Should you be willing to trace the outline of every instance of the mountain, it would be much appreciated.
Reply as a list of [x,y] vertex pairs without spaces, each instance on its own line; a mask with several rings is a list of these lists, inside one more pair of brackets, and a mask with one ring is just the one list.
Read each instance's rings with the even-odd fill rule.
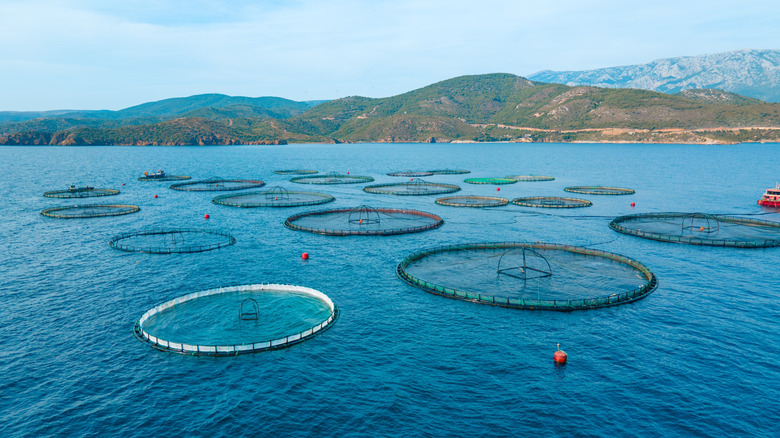
[[780,50],[740,50],[713,54],[655,60],[651,63],[583,71],[542,71],[528,77],[532,80],[573,86],[580,85],[615,88],[629,88],[651,90],[667,93],[675,93],[690,89],[718,89],[770,102],[780,102]]

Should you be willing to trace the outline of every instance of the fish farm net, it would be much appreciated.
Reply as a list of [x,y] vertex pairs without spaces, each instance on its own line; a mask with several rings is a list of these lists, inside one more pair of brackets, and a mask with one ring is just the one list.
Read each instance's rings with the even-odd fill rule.
[[307,287],[276,284],[253,284],[218,288],[192,293],[161,304],[144,313],[134,326],[134,333],[138,339],[149,343],[156,349],[190,355],[227,356],[285,348],[311,338],[329,328],[338,319],[339,311],[330,298],[321,292]]
[[148,230],[123,233],[113,237],[109,242],[109,246],[118,250],[129,252],[138,252],[154,254],[195,253],[213,250],[234,244],[237,240],[231,235],[221,231],[194,229],[177,229],[175,230]]
[[351,184],[371,182],[375,179],[368,176],[346,175],[333,172],[330,173],[312,176],[303,176],[291,178],[289,181],[302,184],[320,184],[324,185],[335,184]]
[[592,205],[590,201],[581,199],[560,197],[553,197],[541,196],[539,197],[528,197],[516,198],[512,200],[513,203],[520,206],[530,207],[551,208],[571,208],[588,207]]
[[513,179],[519,182],[533,182],[552,181],[556,179],[552,176],[534,175],[514,175],[512,176],[508,176],[505,178]]
[[592,249],[564,245],[541,243],[477,243],[438,247],[418,252],[405,258],[397,267],[397,275],[407,283],[431,293],[478,303],[522,309],[568,311],[613,306],[641,299],[657,287],[656,277],[647,267],[627,257]]
[[164,182],[177,181],[188,180],[192,178],[190,176],[178,175],[173,175],[161,174],[157,173],[153,174],[144,173],[146,174],[138,178],[139,181],[148,181],[146,182],[153,181]]
[[463,181],[470,184],[488,184],[492,185],[513,184],[518,181],[510,178],[468,178]]
[[469,170],[449,169],[439,169],[435,170],[430,170],[429,172],[435,175],[452,175],[465,174],[469,174],[470,172]]
[[632,189],[628,188],[606,187],[602,186],[576,186],[574,187],[565,187],[564,190],[568,192],[584,194],[595,195],[626,195],[633,194],[636,192]]
[[399,183],[389,183],[366,186],[363,190],[369,193],[398,195],[419,196],[441,194],[456,192],[460,190],[460,186],[448,184],[428,182],[418,178],[416,178],[410,181]]
[[699,245],[748,248],[773,247],[780,246],[780,223],[770,221],[700,213],[648,213],[622,216],[613,219],[609,225],[613,230],[626,234],[659,241]]
[[327,203],[336,199],[331,195],[313,192],[309,192],[289,191],[279,186],[276,186],[267,191],[236,194],[218,196],[212,200],[213,203],[226,206],[250,208],[259,207],[289,207],[315,205]]
[[444,223],[442,218],[433,214],[416,210],[379,208],[363,205],[353,208],[308,212],[292,216],[285,221],[284,225],[292,230],[306,231],[318,234],[338,236],[361,235],[394,235],[420,232],[437,228]]
[[265,183],[259,180],[250,180],[228,179],[213,178],[209,179],[175,184],[170,186],[171,189],[182,191],[199,191],[203,192],[216,191],[232,191],[249,189],[262,187]]
[[435,202],[440,205],[460,207],[494,207],[503,206],[508,204],[508,199],[497,197],[475,196],[455,196],[451,197],[438,198]]
[[272,171],[276,174],[283,175],[306,175],[317,174],[318,172],[317,170],[305,169],[294,169],[290,170],[278,170]]
[[411,177],[418,177],[429,176],[433,175],[433,173],[428,171],[402,171],[398,172],[392,172],[387,174],[388,176]]
[[90,205],[79,205],[51,208],[43,210],[41,214],[48,217],[68,219],[77,218],[91,218],[124,215],[134,213],[140,211],[139,207],[134,205],[116,204],[92,204]]
[[97,197],[118,195],[121,191],[114,189],[87,187],[83,187],[81,188],[72,188],[64,190],[50,191],[44,193],[43,196],[53,198],[78,198]]

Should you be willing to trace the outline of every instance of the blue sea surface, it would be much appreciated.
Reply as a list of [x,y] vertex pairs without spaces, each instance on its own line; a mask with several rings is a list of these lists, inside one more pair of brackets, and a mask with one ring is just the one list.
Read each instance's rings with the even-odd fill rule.
[[[615,233],[607,225],[618,214],[672,211],[741,214],[780,222],[778,211],[759,208],[755,201],[780,178],[780,145],[484,144],[362,144],[217,147],[0,147],[0,178],[2,182],[0,244],[0,437],[80,436],[318,436],[352,437],[465,436],[776,436],[780,415],[780,248],[756,249],[717,248],[658,242]],[[659,289],[640,301],[615,307],[565,313],[508,309],[439,297],[408,285],[396,277],[396,265],[408,254],[432,246],[485,241],[541,241],[585,246],[629,256],[648,266],[659,279]],[[133,323],[149,308],[179,296],[213,287],[264,282],[302,285],[322,291],[338,305],[342,314],[333,327],[314,338],[286,349],[232,357],[196,357],[158,351],[133,337]],[[434,175],[424,180],[461,185],[461,195],[505,196],[567,196],[564,186],[601,185],[633,188],[631,196],[575,196],[593,201],[593,207],[576,209],[537,209],[511,205],[487,210],[438,206],[431,197],[365,194],[362,184],[319,186],[297,185],[272,170],[297,168],[372,176],[378,183],[403,182],[387,172],[447,168],[472,170],[470,175]],[[446,220],[439,229],[409,235],[333,237],[291,230],[282,225],[286,217],[303,211],[363,205],[428,211]],[[219,193],[173,191],[169,183],[137,181],[142,172],[160,169],[178,175],[264,180],[268,187],[321,191],[337,198],[325,206],[285,208],[233,208],[210,203]],[[237,244],[204,253],[161,255],[120,252],[106,245],[111,236],[127,231],[172,227],[223,229],[235,235]],[[41,196],[46,191],[66,188],[71,184],[121,189],[121,195],[78,201],[139,205],[140,213],[92,219],[53,219],[39,214],[44,209],[73,203]],[[553,175],[556,180],[496,186],[463,184],[466,177],[500,177],[521,174]],[[557,342],[568,354],[570,363],[561,367],[552,362]]]

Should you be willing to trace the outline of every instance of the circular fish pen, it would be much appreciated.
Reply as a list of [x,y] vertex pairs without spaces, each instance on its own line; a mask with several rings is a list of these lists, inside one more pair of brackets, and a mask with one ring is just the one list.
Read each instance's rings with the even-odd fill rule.
[[212,230],[192,229],[147,230],[123,233],[111,238],[108,243],[109,247],[126,252],[138,252],[154,254],[195,253],[213,250],[232,245],[236,242],[236,238],[225,232]]
[[428,182],[419,178],[416,178],[410,181],[399,183],[391,183],[372,185],[364,187],[365,192],[377,194],[385,194],[407,196],[419,196],[440,194],[451,193],[459,191],[460,187],[456,185],[439,183]]
[[575,193],[583,194],[596,195],[628,195],[636,193],[633,189],[627,188],[610,187],[598,186],[573,186],[571,187],[565,187],[564,191]]
[[468,178],[463,181],[470,184],[487,184],[494,185],[513,184],[517,182],[516,180],[509,178]]
[[290,181],[295,183],[304,184],[319,184],[323,185],[336,184],[351,184],[371,182],[374,181],[374,177],[365,176],[347,175],[331,172],[327,174],[311,176],[303,176],[291,178]]
[[181,175],[168,175],[161,171],[157,171],[159,172],[150,174],[147,172],[142,176],[137,179],[140,181],[153,181],[164,182],[177,181],[188,180],[192,177]]
[[589,207],[593,203],[587,200],[573,198],[559,197],[539,196],[537,197],[527,197],[515,198],[511,202],[519,206],[543,208],[574,208]]
[[511,243],[480,243],[443,246],[417,252],[403,259],[397,268],[397,276],[409,284],[434,294],[484,304],[530,310],[573,311],[613,306],[630,302],[643,298],[657,288],[657,278],[647,267],[636,261],[624,256],[587,248],[545,243]]
[[44,197],[55,198],[78,198],[97,197],[118,195],[120,191],[116,189],[85,187],[77,188],[71,185],[71,188],[64,190],[48,191],[43,194]]
[[224,179],[218,178],[212,178],[210,179],[174,184],[169,187],[174,190],[187,191],[207,192],[214,191],[235,191],[262,187],[265,183],[259,180]]
[[41,214],[48,217],[65,219],[84,218],[90,218],[116,216],[134,213],[140,211],[140,207],[134,205],[120,204],[91,204],[89,205],[77,205],[51,208],[43,210]]
[[418,177],[429,176],[433,175],[433,173],[428,171],[401,171],[397,172],[392,172],[387,174],[388,176],[407,177]]
[[375,208],[364,205],[352,208],[318,211],[303,213],[289,217],[284,223],[287,228],[300,231],[306,231],[317,234],[336,236],[374,235],[393,235],[415,233],[437,228],[444,223],[443,218],[430,213],[414,210],[405,209]]
[[440,205],[459,207],[473,207],[478,208],[503,206],[508,204],[508,199],[498,197],[476,196],[455,196],[451,197],[438,198],[435,202]]
[[552,176],[536,175],[515,175],[513,176],[508,176],[505,178],[513,179],[519,182],[533,182],[552,181],[556,179]]
[[321,292],[307,287],[276,284],[254,284],[216,288],[185,295],[159,305],[145,312],[134,326],[134,334],[140,340],[159,350],[191,355],[218,356],[229,356],[285,348],[312,338],[332,326],[339,316],[339,311],[330,298]]
[[333,196],[327,194],[312,192],[289,191],[279,186],[275,186],[267,191],[259,192],[252,192],[239,194],[221,195],[211,201],[216,204],[234,207],[252,208],[259,207],[291,207],[323,204],[336,200]]
[[468,170],[452,169],[438,169],[428,171],[434,175],[450,175],[467,174],[472,173]]
[[613,230],[621,233],[658,241],[711,246],[750,248],[775,247],[780,245],[780,223],[769,221],[720,215],[713,215],[702,213],[651,213],[620,216],[612,220],[609,225]]
[[317,170],[305,169],[292,169],[290,170],[274,170],[273,173],[281,175],[306,175],[317,174],[318,172]]

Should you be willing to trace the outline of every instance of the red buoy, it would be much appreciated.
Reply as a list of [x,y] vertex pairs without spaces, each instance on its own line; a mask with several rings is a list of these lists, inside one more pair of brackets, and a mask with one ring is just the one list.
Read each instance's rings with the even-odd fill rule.
[[303,260],[308,260],[309,258],[309,254],[306,252],[302,253],[302,256],[301,256]]
[[210,217],[210,215],[209,214],[205,214],[204,217],[204,219],[209,219]]
[[498,187],[497,186],[496,191],[500,191],[500,187]]
[[631,207],[635,207],[635,202],[631,202]]
[[564,351],[560,350],[560,345],[558,342],[557,346],[557,350],[554,354],[554,362],[559,363],[563,364],[567,362],[567,355]]
[[125,186],[125,183],[122,183],[122,186]]
[[350,172],[348,171],[346,172],[347,176]]
[[154,195],[155,200],[157,197],[158,199],[158,195]]
[[410,181],[413,181],[413,178],[410,178]]

